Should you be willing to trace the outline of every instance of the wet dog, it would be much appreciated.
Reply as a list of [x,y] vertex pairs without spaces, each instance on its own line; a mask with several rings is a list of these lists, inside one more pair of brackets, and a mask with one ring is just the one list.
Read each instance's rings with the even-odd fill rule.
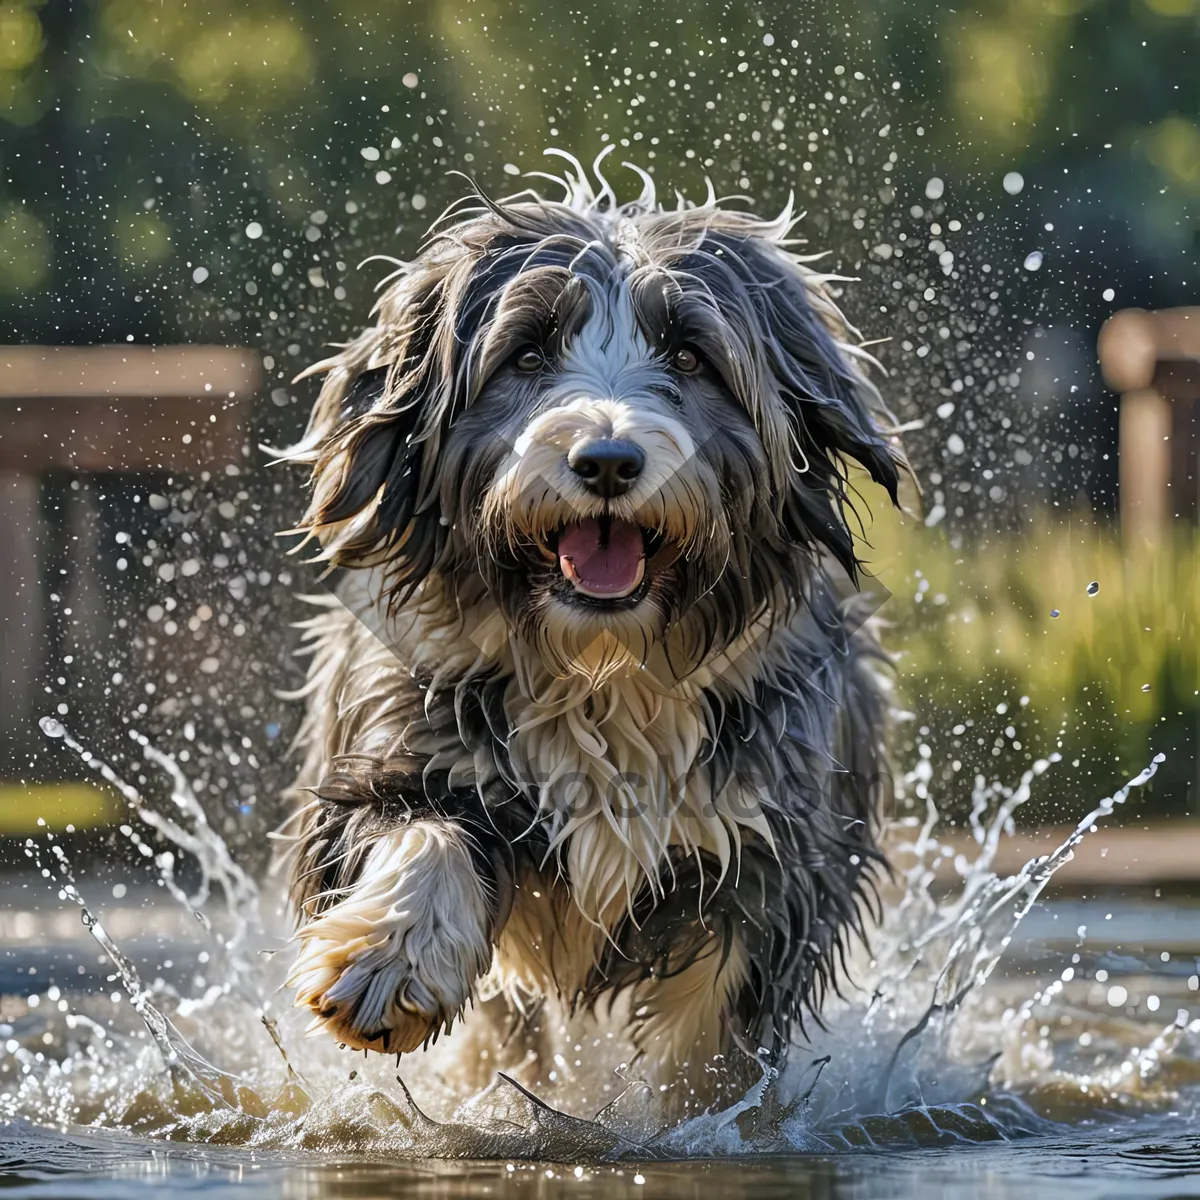
[[319,1028],[351,1047],[403,1054],[451,1027],[484,988],[527,1012],[530,998],[552,997],[570,1013],[624,996],[631,1041],[647,1056],[695,1076],[714,1055],[785,1046],[807,1012],[817,1012],[872,898],[876,795],[886,779],[882,654],[849,593],[859,567],[847,517],[852,463],[895,497],[900,456],[865,356],[816,269],[787,249],[792,211],[767,221],[715,202],[662,208],[647,177],[641,198],[621,205],[570,159],[563,199],[470,197],[442,218],[418,256],[387,279],[370,328],[314,369],[325,377],[305,438],[288,456],[311,468],[310,501],[299,527],[343,580],[306,627],[310,659],[301,784],[308,789],[290,830],[298,952],[289,982]]

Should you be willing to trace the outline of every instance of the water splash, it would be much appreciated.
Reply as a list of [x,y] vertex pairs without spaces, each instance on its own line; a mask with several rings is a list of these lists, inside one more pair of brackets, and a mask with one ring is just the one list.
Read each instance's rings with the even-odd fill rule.
[[[1096,825],[1154,775],[1163,756],[1088,814],[1059,846],[1007,877],[993,870],[999,846],[1051,760],[1036,762],[1011,789],[976,781],[969,825],[977,852],[953,858],[958,887],[938,896],[935,869],[950,853],[937,839],[938,809],[929,798],[924,819],[901,822],[896,853],[910,858],[873,940],[873,958],[864,951],[850,972],[857,983],[825,1013],[828,1029],[804,1047],[796,1046],[782,1071],[764,1067],[760,1080],[736,1103],[667,1128],[649,1086],[607,1063],[601,1037],[571,1063],[557,1052],[551,1082],[534,1090],[503,1070],[483,1092],[462,1092],[436,1055],[400,1063],[407,1080],[378,1055],[350,1061],[327,1041],[301,1041],[302,1017],[285,1006],[273,1012],[282,969],[255,949],[278,950],[283,937],[263,920],[259,889],[208,822],[178,763],[134,734],[142,756],[162,771],[169,785],[169,812],[161,811],[51,718],[43,731],[62,740],[124,799],[138,820],[175,848],[154,857],[163,889],[175,905],[196,916],[216,981],[190,997],[157,980],[148,984],[87,901],[62,845],[51,833],[25,850],[74,906],[128,1000],[131,1019],[102,1021],[89,1012],[86,994],[60,1022],[31,1010],[7,1045],[0,1114],[60,1127],[70,1124],[134,1130],[179,1140],[273,1148],[348,1148],[403,1157],[525,1158],[552,1161],[651,1159],[1008,1138],[1048,1128],[995,1045],[996,1038],[1017,1039],[1034,1011],[1062,992],[1051,984],[993,1020],[980,1007],[989,980],[1016,930],[1055,873]],[[1094,1089],[1109,1095],[1128,1077],[1147,1082],[1191,1046],[1189,1026],[1174,1023],[1133,1054],[1114,1057]],[[200,884],[191,894],[177,882],[176,854],[188,856],[199,870]],[[906,782],[928,780],[929,764],[922,761]]]

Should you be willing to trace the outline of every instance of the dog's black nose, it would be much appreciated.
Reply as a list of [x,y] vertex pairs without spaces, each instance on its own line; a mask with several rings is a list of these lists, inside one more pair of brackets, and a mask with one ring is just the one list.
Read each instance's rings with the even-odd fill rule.
[[589,489],[606,498],[613,498],[631,490],[645,466],[645,453],[636,445],[625,440],[607,439],[587,443],[572,449],[568,455],[568,464],[572,470]]

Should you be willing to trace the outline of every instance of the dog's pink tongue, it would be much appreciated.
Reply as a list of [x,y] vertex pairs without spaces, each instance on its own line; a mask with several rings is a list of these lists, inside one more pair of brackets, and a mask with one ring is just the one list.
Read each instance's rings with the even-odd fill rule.
[[602,525],[597,519],[588,519],[563,529],[558,543],[559,565],[565,577],[587,592],[595,594],[620,596],[631,591],[639,580],[640,563],[644,555],[644,541],[641,529],[635,524],[617,520],[609,521],[607,544],[602,544]]

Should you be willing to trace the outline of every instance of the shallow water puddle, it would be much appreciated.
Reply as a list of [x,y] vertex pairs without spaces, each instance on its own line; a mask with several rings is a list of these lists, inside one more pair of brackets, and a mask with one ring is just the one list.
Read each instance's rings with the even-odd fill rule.
[[[233,1185],[281,1195],[372,1195],[426,1188],[447,1196],[482,1189],[597,1192],[651,1185],[656,1195],[691,1195],[716,1186],[735,1195],[931,1195],[989,1176],[995,1194],[1028,1194],[1036,1177],[1056,1195],[1081,1194],[1117,1172],[1123,1194],[1161,1195],[1160,1185],[1199,1170],[1189,1130],[1200,1078],[1200,1020],[1192,1018],[1200,932],[1189,942],[1187,923],[1161,926],[1153,903],[1116,905],[1117,925],[1098,919],[1097,901],[1033,906],[1070,851],[1156,770],[1156,763],[1088,815],[1060,848],[1006,878],[990,867],[1012,817],[1053,763],[1039,762],[1011,790],[977,786],[972,824],[978,853],[955,862],[960,884],[946,896],[933,892],[934,864],[948,853],[937,841],[937,810],[894,830],[911,864],[884,898],[884,919],[811,1039],[728,1108],[670,1125],[627,1057],[618,1029],[565,1027],[548,1011],[536,1018],[561,1044],[550,1063],[495,1060],[495,1081],[481,1093],[463,1088],[441,1048],[402,1061],[350,1054],[302,1035],[304,1020],[279,990],[288,952],[273,894],[261,893],[207,822],[176,762],[146,745],[141,753],[168,775],[171,801],[161,812],[54,723],[45,732],[64,739],[127,800],[133,821],[157,831],[175,849],[153,852],[161,884],[114,907],[110,921],[51,833],[26,843],[30,862],[48,882],[46,903],[8,924],[0,1077],[0,1156],[24,1195],[53,1194],[48,1172],[77,1174],[71,1194],[99,1196],[142,1185],[220,1193]],[[198,886],[184,888],[184,856],[198,869]],[[74,935],[62,936],[61,914],[74,908]]]

